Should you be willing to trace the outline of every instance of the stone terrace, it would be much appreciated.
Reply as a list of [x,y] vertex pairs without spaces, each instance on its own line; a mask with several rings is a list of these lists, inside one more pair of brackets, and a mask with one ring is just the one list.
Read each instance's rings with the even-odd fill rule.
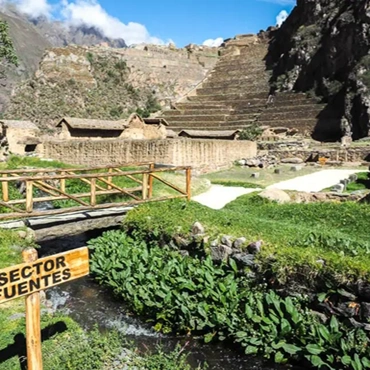
[[266,67],[264,59],[269,45],[255,36],[240,36],[227,42],[220,58],[215,67],[199,87],[185,98],[176,103],[176,108],[164,112],[163,116],[169,124],[171,129],[177,132],[184,129],[205,130],[226,130],[243,129],[255,122],[262,126],[296,128],[300,134],[311,134],[316,130],[320,130],[318,123],[324,121],[323,128],[339,127],[340,117],[336,116],[335,112],[323,112],[325,105],[317,104],[316,100],[308,98],[305,94],[291,93],[277,93],[273,105],[266,106],[270,88],[269,84],[270,74]]

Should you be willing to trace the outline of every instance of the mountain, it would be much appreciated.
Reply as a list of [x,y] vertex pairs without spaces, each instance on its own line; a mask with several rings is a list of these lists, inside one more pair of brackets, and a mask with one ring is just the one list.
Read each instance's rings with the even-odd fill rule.
[[21,82],[33,76],[37,69],[46,49],[55,46],[66,46],[71,44],[84,45],[89,46],[102,44],[116,48],[122,48],[126,47],[126,42],[122,39],[113,40],[106,37],[96,28],[83,26],[75,27],[67,27],[62,22],[50,21],[44,17],[40,17],[36,19],[31,19],[26,15],[19,12],[15,6],[12,5],[2,6],[0,13],[0,19],[6,21],[9,25],[9,31],[20,63],[18,67],[9,67],[6,72],[7,79],[0,80],[2,87],[0,91],[0,112],[3,112],[14,87]]
[[323,102],[327,103],[327,110],[336,110],[342,117],[342,124],[338,128],[339,134],[343,133],[343,124],[350,127],[354,140],[370,135],[370,23],[369,0],[297,0],[297,5],[280,29],[271,31],[272,38],[266,62],[273,75],[271,81],[272,85],[279,91],[295,91],[308,92],[322,98]]
[[9,67],[6,71],[6,79],[1,80],[2,88],[0,91],[0,112],[3,111],[4,105],[8,100],[12,90],[18,83],[27,78],[31,77],[36,70],[46,48],[51,46],[47,39],[40,34],[33,24],[28,21],[25,17],[10,9],[5,12],[0,12],[0,19],[6,21],[9,25],[9,32],[15,48],[16,53],[19,59],[19,67]]
[[123,48],[127,46],[123,39],[111,39],[106,37],[96,28],[82,25],[80,26],[67,26],[61,22],[55,21],[50,21],[45,17],[40,17],[30,20],[38,30],[53,46],[60,47],[67,46],[71,44],[90,46],[102,44],[115,48]]

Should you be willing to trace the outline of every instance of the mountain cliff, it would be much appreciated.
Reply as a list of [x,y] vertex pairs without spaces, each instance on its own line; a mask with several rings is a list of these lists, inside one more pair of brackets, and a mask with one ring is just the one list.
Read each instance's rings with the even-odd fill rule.
[[370,105],[370,0],[297,0],[297,5],[280,29],[271,31],[270,35],[271,40],[268,54],[266,58],[267,68],[272,70],[271,86],[273,90],[284,91],[296,91],[309,92],[313,95],[320,96],[327,105],[327,110],[337,110],[342,116],[342,123],[333,134],[333,139],[345,134],[344,130],[356,140],[369,135]]

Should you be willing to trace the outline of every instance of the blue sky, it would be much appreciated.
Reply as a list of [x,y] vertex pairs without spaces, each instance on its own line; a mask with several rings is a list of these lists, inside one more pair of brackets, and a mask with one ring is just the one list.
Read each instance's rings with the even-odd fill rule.
[[33,17],[37,17],[41,15],[54,19],[61,20],[70,25],[82,25],[93,26],[101,30],[105,36],[113,38],[123,38],[129,44],[145,42],[150,43],[166,43],[171,39],[179,48],[191,43],[202,44],[206,39],[229,38],[237,34],[254,33],[271,25],[275,25],[278,14],[289,13],[295,4],[296,0],[18,0],[0,0],[0,5],[9,2],[16,3],[20,10]]
[[283,10],[290,12],[293,6],[283,4],[287,2],[252,0],[162,0],[157,1],[149,0],[123,1],[118,2],[114,0],[101,0],[101,4],[109,13],[118,17],[125,23],[132,21],[144,24],[152,35],[164,40],[173,39],[177,45],[182,46],[191,43],[201,44],[206,39],[219,37],[226,38],[243,33],[255,33],[271,25],[275,25],[277,15]]

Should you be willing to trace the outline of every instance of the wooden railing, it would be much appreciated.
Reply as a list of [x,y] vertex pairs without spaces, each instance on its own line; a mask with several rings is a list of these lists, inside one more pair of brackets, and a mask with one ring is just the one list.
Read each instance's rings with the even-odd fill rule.
[[[185,166],[179,167],[155,168],[155,163],[136,163],[113,167],[80,168],[62,169],[25,169],[0,171],[1,195],[0,207],[2,207],[2,213],[0,213],[0,219],[21,218],[33,216],[60,214],[77,211],[95,209],[102,209],[120,206],[135,205],[151,201],[158,201],[177,198],[185,198],[189,200],[191,196],[191,168]],[[45,202],[55,202],[58,201],[72,201],[73,205],[55,209],[47,210],[34,209],[35,204]],[[185,175],[183,188],[162,177],[163,174],[183,171]],[[165,186],[162,191],[175,193],[170,195],[155,196],[157,182]],[[109,200],[110,196],[118,196],[122,198],[115,201]],[[81,186],[85,191],[75,191]],[[24,192],[20,192],[18,188],[23,188]]]

